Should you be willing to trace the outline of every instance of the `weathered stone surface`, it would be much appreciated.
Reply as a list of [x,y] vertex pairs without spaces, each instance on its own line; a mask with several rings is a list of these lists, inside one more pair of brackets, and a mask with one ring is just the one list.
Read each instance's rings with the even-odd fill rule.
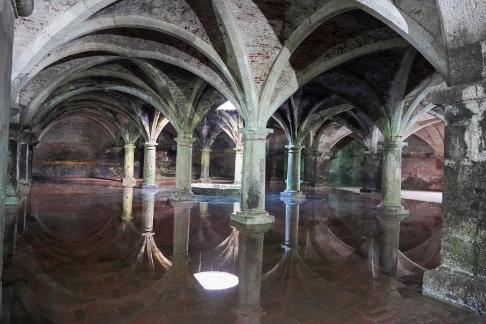
[[445,134],[445,152],[444,221],[442,236],[442,262],[441,267],[426,274],[424,281],[424,293],[451,302],[460,303],[478,310],[484,313],[486,309],[486,286],[485,282],[486,274],[486,255],[482,252],[486,250],[485,208],[486,194],[485,149],[486,133],[481,126],[484,118],[483,113],[486,109],[485,85],[481,83],[452,88],[444,92],[438,93],[435,100],[445,105],[447,124]]

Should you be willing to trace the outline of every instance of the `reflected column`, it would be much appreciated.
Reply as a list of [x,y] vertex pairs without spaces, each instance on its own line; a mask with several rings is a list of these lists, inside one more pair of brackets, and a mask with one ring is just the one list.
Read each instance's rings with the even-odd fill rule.
[[132,187],[124,187],[123,190],[123,195],[122,216],[122,220],[126,221],[130,221],[134,218],[132,216],[133,200],[134,188]]
[[286,207],[285,220],[285,241],[284,246],[286,249],[293,250],[297,251],[298,247],[298,233],[299,225],[300,209],[300,205],[306,200],[303,198],[292,198],[282,197],[280,200],[285,203]]
[[191,208],[193,207],[194,203],[190,201],[182,201],[178,202],[170,202],[174,208],[174,230],[173,234],[174,238],[173,245],[173,257],[172,259],[175,271],[179,270],[182,268],[187,268],[189,261],[189,256],[188,252],[189,244],[189,232],[190,226]]
[[142,193],[142,222],[143,230],[142,234],[143,240],[142,246],[137,257],[137,263],[141,262],[145,253],[149,263],[150,271],[156,271],[159,267],[163,270],[167,271],[171,266],[171,262],[164,256],[155,243],[154,236],[155,235],[153,226],[154,224],[155,202],[155,196],[158,190],[144,190]]
[[400,214],[396,214],[385,212],[378,216],[380,223],[380,265],[384,273],[390,276],[395,276],[397,271],[400,229],[400,223],[406,215]]
[[237,323],[260,323],[260,318],[264,313],[261,307],[261,295],[262,263],[264,234],[271,226],[270,224],[264,225],[243,225],[232,221],[232,225],[240,232],[239,237],[238,268],[239,285],[238,288],[238,306],[234,310],[237,315]]

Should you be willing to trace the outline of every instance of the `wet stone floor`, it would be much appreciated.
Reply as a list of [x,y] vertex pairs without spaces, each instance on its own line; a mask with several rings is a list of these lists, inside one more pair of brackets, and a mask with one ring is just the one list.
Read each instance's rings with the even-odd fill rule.
[[[168,192],[149,193],[134,189],[44,183],[33,185],[30,195],[19,208],[7,211],[4,256],[2,323],[324,323],[484,323],[486,319],[470,311],[442,303],[421,295],[422,271],[438,266],[440,259],[441,205],[432,203],[413,201],[403,201],[410,214],[401,224],[396,278],[383,274],[379,266],[381,242],[374,208],[378,202],[377,197],[336,190],[309,193],[305,201],[281,201],[277,190],[267,194],[267,210],[277,219],[272,227],[244,228],[230,222],[230,215],[240,207],[233,198],[199,197],[196,203],[171,203],[167,201]],[[206,273],[220,275],[215,279],[196,278],[194,274]]]

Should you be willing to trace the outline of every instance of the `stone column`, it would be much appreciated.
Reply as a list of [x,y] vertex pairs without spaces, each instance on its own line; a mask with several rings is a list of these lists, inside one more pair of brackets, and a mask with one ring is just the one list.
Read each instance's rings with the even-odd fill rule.
[[123,186],[128,187],[134,187],[136,184],[136,180],[134,177],[134,154],[135,146],[133,143],[129,143],[124,146],[124,171]]
[[238,286],[238,307],[234,310],[237,315],[236,323],[260,323],[260,317],[264,315],[263,309],[261,307],[261,295],[262,264],[264,233],[269,229],[271,225],[245,225],[233,222],[233,226],[240,232],[239,237],[238,268],[239,285]]
[[[5,222],[5,204],[6,198],[8,154],[9,134],[10,104],[11,91],[10,87],[11,83],[12,55],[12,48],[14,33],[14,12],[10,1],[4,0],[0,0],[0,32],[0,124],[0,297],[2,294],[2,281],[3,259],[4,226]],[[1,298],[0,299],[0,319],[2,317]]]
[[192,145],[194,141],[191,135],[185,134],[176,138],[177,145],[176,168],[176,186],[175,191],[171,196],[170,200],[175,201],[179,201],[194,200],[194,195],[192,192],[191,184],[192,182]]
[[144,178],[142,187],[145,189],[156,189],[159,187],[156,182],[156,150],[157,142],[145,142],[144,161],[144,165],[143,174]]
[[236,222],[247,224],[266,224],[274,222],[274,217],[268,214],[265,209],[265,175],[266,139],[267,135],[273,131],[265,128],[244,128],[242,131],[245,143],[244,147],[243,170],[241,196],[241,211],[233,214],[231,219]]
[[395,276],[398,259],[398,249],[399,243],[400,223],[409,213],[401,206],[401,157],[403,142],[401,136],[386,139],[384,145],[382,175],[382,201],[378,208],[378,218],[380,222],[380,264],[384,273],[391,276]]
[[241,185],[242,181],[243,163],[244,147],[239,145],[237,145],[234,150],[235,150],[235,158],[234,179],[234,184],[237,185]]
[[16,140],[10,139],[8,143],[7,172],[6,186],[5,197],[5,205],[11,206],[20,204],[20,199],[18,189],[18,153],[18,145]]
[[364,154],[363,177],[362,176],[363,187],[359,190],[362,192],[374,192],[378,191],[377,184],[377,179],[379,178],[380,154],[373,151],[365,151]]
[[279,195],[282,197],[294,197],[298,198],[305,197],[305,195],[300,189],[300,184],[301,176],[300,178],[301,166],[301,153],[304,146],[294,145],[289,145],[285,147],[288,149],[287,179],[286,180],[286,190]]
[[133,218],[132,214],[133,204],[133,195],[134,191],[133,187],[129,186],[127,186],[123,188],[123,195],[122,220],[127,221],[131,221]]
[[30,174],[32,159],[32,152],[30,142],[28,139],[24,139],[19,141],[18,150],[19,148],[18,157],[18,162],[19,188],[21,193],[24,194],[29,192],[31,183],[31,178]]
[[210,161],[210,154],[212,150],[208,147],[204,146],[201,151],[201,167],[200,182],[211,182],[210,173],[209,175]]
[[441,257],[441,265],[434,270],[426,271],[424,276],[423,293],[443,301],[465,305],[486,314],[486,204],[486,149],[484,145],[486,141],[486,80],[475,84],[456,86],[435,94],[432,102],[444,105],[446,122],[445,133],[444,194]]
[[404,210],[401,204],[401,157],[403,142],[401,136],[396,136],[385,141],[384,145],[382,175],[382,201],[381,206],[388,209]]

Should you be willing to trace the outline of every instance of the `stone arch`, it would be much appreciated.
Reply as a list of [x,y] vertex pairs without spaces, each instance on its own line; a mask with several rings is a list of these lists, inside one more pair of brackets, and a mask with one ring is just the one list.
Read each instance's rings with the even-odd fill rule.
[[447,66],[446,51],[441,43],[442,39],[436,39],[436,36],[431,34],[426,30],[417,22],[398,8],[390,1],[354,0],[333,0],[322,7],[306,20],[290,35],[279,54],[272,67],[261,98],[265,102],[269,101],[274,88],[289,59],[298,47],[311,33],[328,20],[344,12],[356,9],[361,9],[384,23],[400,35],[420,52],[444,78],[447,76]]

